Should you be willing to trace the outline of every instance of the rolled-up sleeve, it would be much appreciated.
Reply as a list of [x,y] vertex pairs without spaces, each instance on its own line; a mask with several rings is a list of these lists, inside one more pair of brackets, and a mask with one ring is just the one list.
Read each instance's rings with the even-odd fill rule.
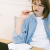
[[14,29],[13,34],[13,39],[12,37],[13,42],[17,44],[20,43],[25,43],[26,37],[27,35],[26,30],[25,21],[24,19],[21,30],[21,34],[19,35],[18,36]]

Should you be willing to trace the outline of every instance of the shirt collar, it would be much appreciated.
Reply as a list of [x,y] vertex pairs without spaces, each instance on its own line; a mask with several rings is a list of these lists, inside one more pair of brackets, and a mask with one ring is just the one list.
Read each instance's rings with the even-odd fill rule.
[[[32,13],[33,21],[37,20],[36,19],[35,13]],[[46,20],[48,18],[43,19]]]
[[32,15],[34,22],[36,19],[36,17],[34,13]]

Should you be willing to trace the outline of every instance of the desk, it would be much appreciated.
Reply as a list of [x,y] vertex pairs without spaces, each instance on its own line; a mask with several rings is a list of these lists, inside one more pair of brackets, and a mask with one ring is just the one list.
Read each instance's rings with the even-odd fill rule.
[[13,42],[12,41],[0,38],[0,42],[7,43]]
[[37,48],[39,47],[34,47],[30,50],[45,50],[47,49]]
[[[12,41],[4,39],[1,39],[0,37],[0,42],[7,43],[13,42]],[[34,47],[30,50],[45,50],[45,49]]]

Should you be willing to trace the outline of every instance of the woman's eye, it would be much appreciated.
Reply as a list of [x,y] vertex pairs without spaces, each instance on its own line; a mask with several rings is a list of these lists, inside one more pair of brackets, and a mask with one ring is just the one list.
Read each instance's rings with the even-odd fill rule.
[[38,5],[41,6],[43,5]]
[[33,4],[36,5],[38,4]]

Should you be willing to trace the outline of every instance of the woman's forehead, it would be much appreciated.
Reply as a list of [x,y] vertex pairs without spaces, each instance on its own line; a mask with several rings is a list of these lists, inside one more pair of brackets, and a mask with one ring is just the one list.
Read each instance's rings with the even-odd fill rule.
[[33,0],[33,4],[34,2],[37,3],[41,4],[41,0]]

